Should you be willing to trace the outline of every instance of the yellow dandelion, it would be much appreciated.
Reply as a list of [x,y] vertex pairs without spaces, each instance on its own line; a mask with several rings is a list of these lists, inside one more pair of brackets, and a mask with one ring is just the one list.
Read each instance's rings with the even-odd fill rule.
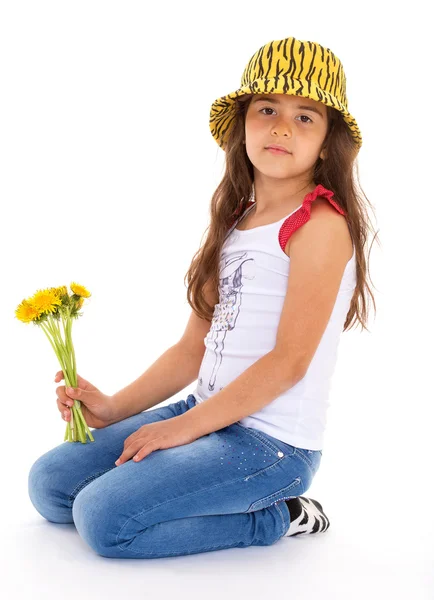
[[52,290],[56,288],[51,288],[44,290],[40,290],[36,292],[29,302],[36,308],[40,314],[48,314],[57,312],[58,308],[62,304],[61,300],[58,295],[58,294]]
[[[65,286],[60,286],[58,287],[50,288],[57,296],[60,299],[62,308],[63,307],[72,305],[71,304],[71,298],[68,293],[67,287]],[[61,307],[58,312],[53,315],[56,319],[60,316],[59,313],[62,309]]]
[[66,286],[60,286],[56,288],[49,288],[51,289],[61,297],[64,296],[68,296],[68,291]]
[[70,286],[71,289],[75,295],[85,298],[87,298],[91,296],[91,294],[84,286],[77,284],[73,281]]
[[37,308],[31,304],[28,300],[24,299],[20,305],[17,308],[15,312],[16,318],[24,323],[29,323],[33,321],[38,318],[40,314]]
[[[85,287],[72,282],[71,287],[72,295],[70,295],[66,286],[51,287],[40,289],[32,296],[23,300],[18,306],[15,311],[16,318],[25,323],[33,322],[34,325],[38,325],[47,337],[59,361],[63,371],[66,386],[77,387],[78,378],[75,352],[72,340],[72,322],[82,314],[78,312],[83,305],[85,299],[92,295]],[[64,441],[87,443],[87,435],[91,442],[95,441],[81,410],[81,402],[76,399],[71,409],[71,417],[67,424]]]

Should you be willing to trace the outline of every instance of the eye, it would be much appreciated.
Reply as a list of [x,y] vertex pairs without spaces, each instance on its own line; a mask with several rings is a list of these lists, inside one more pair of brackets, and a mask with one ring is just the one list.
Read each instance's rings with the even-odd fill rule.
[[[313,123],[312,119],[306,115],[300,115],[300,118],[305,118],[312,123]],[[271,111],[275,110],[270,107],[265,107],[259,110],[260,113],[265,110],[271,110]],[[306,124],[308,123],[305,121],[301,121]]]
[[259,110],[260,113],[265,110],[273,110],[273,109],[269,107],[265,107]]
[[[306,115],[301,115],[300,118],[304,117],[306,118],[311,122],[313,122],[311,118]],[[303,121],[303,123],[306,123],[306,121]]]

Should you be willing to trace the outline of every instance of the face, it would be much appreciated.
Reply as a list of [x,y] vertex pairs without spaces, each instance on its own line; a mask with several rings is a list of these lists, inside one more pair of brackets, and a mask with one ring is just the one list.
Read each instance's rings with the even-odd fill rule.
[[[261,175],[277,178],[304,176],[309,177],[319,156],[324,159],[325,154],[322,150],[322,145],[327,132],[327,109],[325,105],[309,98],[279,94],[254,94],[246,113],[245,126],[246,152],[255,168]],[[275,154],[266,149],[269,144],[277,144],[285,147],[291,153],[287,154]]]

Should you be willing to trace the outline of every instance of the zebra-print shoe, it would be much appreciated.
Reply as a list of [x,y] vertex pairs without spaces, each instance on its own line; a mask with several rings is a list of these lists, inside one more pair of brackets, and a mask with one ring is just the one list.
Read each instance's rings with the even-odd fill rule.
[[303,534],[308,534],[324,532],[328,529],[330,522],[324,512],[321,504],[317,501],[306,497],[301,496],[285,500],[290,513],[290,527],[284,536],[288,537]]

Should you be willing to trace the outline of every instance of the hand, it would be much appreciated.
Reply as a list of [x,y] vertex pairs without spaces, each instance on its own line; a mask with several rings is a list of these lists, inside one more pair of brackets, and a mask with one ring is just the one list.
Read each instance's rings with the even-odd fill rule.
[[124,440],[124,450],[115,464],[119,465],[127,461],[132,457],[136,463],[151,453],[156,450],[169,448],[190,443],[199,437],[182,419],[182,415],[165,420],[144,425]]
[[[69,421],[71,417],[71,411],[75,399],[81,401],[81,410],[84,418],[88,426],[97,429],[105,427],[112,423],[117,422],[115,412],[115,407],[111,396],[104,394],[97,388],[77,373],[77,380],[78,386],[75,390],[75,393],[69,393],[64,385],[56,388],[57,398],[57,405],[62,417],[65,421]],[[58,382],[64,378],[63,370],[56,373],[54,382]]]

